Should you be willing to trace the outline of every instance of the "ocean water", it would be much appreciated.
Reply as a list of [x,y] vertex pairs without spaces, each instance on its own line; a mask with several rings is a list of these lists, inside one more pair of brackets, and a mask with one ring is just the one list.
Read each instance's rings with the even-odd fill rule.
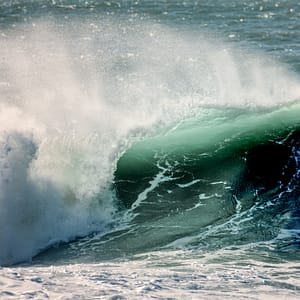
[[234,299],[300,299],[300,4],[294,0],[223,1],[219,0],[100,1],[62,0],[0,1],[0,299]]

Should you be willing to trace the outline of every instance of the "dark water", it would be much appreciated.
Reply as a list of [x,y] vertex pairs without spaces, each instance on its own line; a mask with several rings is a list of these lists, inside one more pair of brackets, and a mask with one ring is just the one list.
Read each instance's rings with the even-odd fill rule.
[[231,298],[270,299],[281,296],[296,300],[299,291],[300,201],[299,179],[300,147],[300,86],[299,82],[300,62],[300,4],[296,1],[68,1],[0,1],[0,120],[1,124],[0,139],[0,265],[13,267],[0,269],[1,298],[47,298],[60,296],[64,299],[130,299]]

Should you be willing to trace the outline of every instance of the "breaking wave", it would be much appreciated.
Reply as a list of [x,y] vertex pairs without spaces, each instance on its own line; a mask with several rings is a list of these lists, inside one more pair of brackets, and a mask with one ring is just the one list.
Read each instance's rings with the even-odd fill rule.
[[[264,144],[271,139],[279,143],[299,128],[299,78],[284,66],[260,53],[248,53],[201,34],[193,34],[152,24],[140,24],[122,20],[103,19],[100,23],[82,22],[61,25],[39,22],[33,25],[16,26],[3,32],[0,44],[1,66],[0,99],[0,245],[0,265],[6,265],[30,259],[42,250],[56,243],[64,242],[96,232],[105,232],[128,210],[133,212],[132,219],[147,220],[154,215],[144,213],[156,210],[167,214],[183,206],[188,209],[194,206],[200,207],[200,200],[218,197],[218,191],[208,189],[220,185],[226,190],[226,182],[242,171],[241,160],[233,161],[231,156],[242,157],[254,145]],[[159,200],[164,191],[156,191],[162,182],[177,183],[165,189],[166,194],[174,195],[176,188],[179,193],[172,201],[145,210],[145,203],[151,192]],[[213,164],[221,164],[224,179],[213,172],[209,173]],[[286,146],[297,159],[295,142]],[[223,200],[213,209],[230,209]],[[195,176],[196,169],[206,170],[206,175]],[[220,216],[214,216],[202,225],[217,221]],[[178,234],[167,239],[170,243],[177,239]],[[296,176],[294,171],[286,185]],[[208,156],[210,161],[200,160]],[[185,202],[190,197],[195,200]]]

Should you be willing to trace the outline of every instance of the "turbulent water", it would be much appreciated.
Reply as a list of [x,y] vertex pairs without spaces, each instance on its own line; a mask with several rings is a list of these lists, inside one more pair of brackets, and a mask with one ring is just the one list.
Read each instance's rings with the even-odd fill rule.
[[233,299],[298,299],[300,291],[300,6],[299,1],[175,0],[148,1],[144,0],[96,1],[67,0],[47,1],[0,1],[0,267],[0,299]]

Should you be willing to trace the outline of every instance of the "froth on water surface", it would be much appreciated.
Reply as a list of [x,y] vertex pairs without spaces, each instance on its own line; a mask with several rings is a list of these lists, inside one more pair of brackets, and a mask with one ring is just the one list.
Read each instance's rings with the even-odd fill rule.
[[[151,299],[155,298],[166,299],[180,299],[184,298],[197,299],[231,299],[235,297],[242,299],[275,299],[279,298],[298,299],[299,290],[298,269],[294,262],[288,263],[281,261],[268,261],[269,253],[265,252],[266,262],[260,262],[254,259],[245,259],[245,253],[241,250],[229,249],[203,255],[185,251],[169,251],[148,253],[128,261],[112,261],[103,263],[63,265],[53,266],[37,266],[33,269],[29,267],[17,267],[4,273],[0,269],[2,286],[0,295],[5,299],[13,298],[62,299],[76,298],[83,299],[87,297],[91,299]],[[11,286],[14,285],[13,293]]]

